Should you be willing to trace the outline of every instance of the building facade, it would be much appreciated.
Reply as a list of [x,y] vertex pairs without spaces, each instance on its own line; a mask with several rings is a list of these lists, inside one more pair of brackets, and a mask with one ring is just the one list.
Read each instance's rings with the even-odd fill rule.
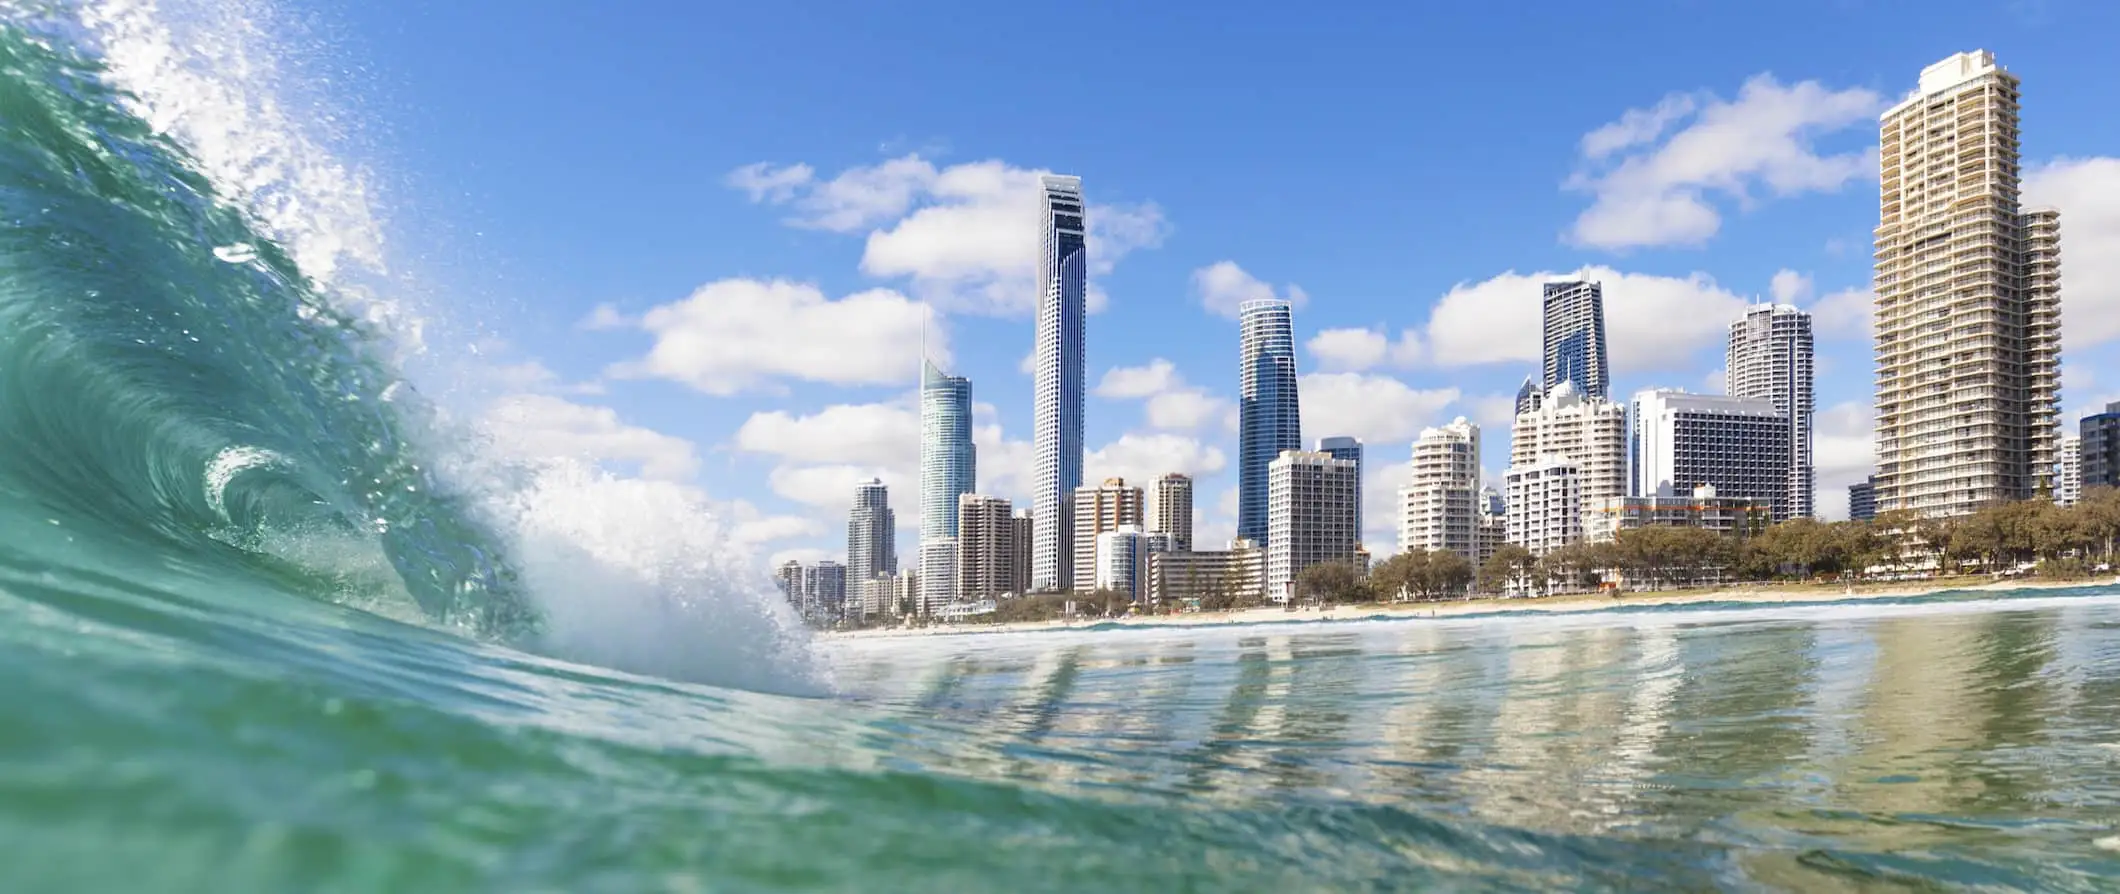
[[921,500],[921,536],[920,557],[924,581],[929,589],[922,597],[927,604],[943,604],[953,598],[954,545],[958,532],[959,497],[976,489],[976,450],[972,436],[972,388],[969,378],[947,375],[931,361],[924,359],[920,404],[922,435],[920,455]]
[[1013,536],[1012,544],[1015,552],[1014,561],[1012,566],[1015,577],[1012,590],[1020,595],[1032,592],[1032,560],[1035,529],[1034,517],[1030,509],[1021,509],[1016,512],[1011,521]]
[[1266,588],[1269,598],[1285,602],[1291,594],[1293,581],[1306,568],[1326,562],[1354,562],[1360,547],[1359,526],[1354,507],[1360,486],[1354,461],[1336,459],[1324,453],[1288,450],[1269,465],[1269,534],[1265,544],[1267,559]]
[[1080,177],[1042,176],[1043,202],[1041,209],[1037,331],[1034,352],[1032,590],[1044,592],[1062,591],[1072,586],[1073,541],[1071,495],[1082,483],[1086,297],[1086,217]]
[[1584,537],[1589,543],[1613,542],[1622,531],[1648,527],[1695,527],[1735,537],[1750,536],[1764,530],[1772,521],[1772,511],[1767,501],[1755,498],[1722,496],[1715,487],[1706,485],[1693,488],[1686,494],[1633,495],[1596,501],[1585,509]]
[[1875,486],[1875,476],[1873,475],[1860,482],[1850,485],[1848,489],[1849,517],[1851,521],[1869,521],[1875,519],[1877,512],[1877,506]]
[[[1672,390],[1651,390],[1638,393],[1633,401],[1629,451],[1633,474],[1628,495],[1642,497],[1685,495],[1706,484],[1726,497],[1756,500],[1770,506],[1777,522],[1798,516],[1791,502],[1789,437],[1793,434],[1786,415],[1768,400],[1716,395],[1698,395]],[[1599,498],[1585,504],[1594,505],[1611,498]]]
[[803,569],[804,585],[804,618],[814,624],[829,624],[845,616],[847,585],[846,566],[832,560],[822,560]]
[[1291,304],[1277,300],[1257,300],[1244,303],[1240,309],[1240,414],[1238,538],[1269,544],[1269,467],[1284,451],[1301,450],[1300,417]]
[[1475,564],[1479,559],[1479,524],[1482,513],[1480,485],[1480,428],[1461,416],[1449,424],[1422,430],[1412,447],[1411,478],[1400,491],[1399,546],[1401,551],[1444,550],[1455,552]]
[[1922,70],[1916,90],[1880,117],[1880,224],[1875,232],[1876,496],[1880,509],[1909,509],[1931,516],[1964,515],[1992,502],[2021,499],[2048,492],[2058,438],[2061,345],[2058,212],[2020,208],[2019,80],[1985,51],[1956,54]]
[[1564,382],[1572,384],[1578,393],[1595,398],[1609,397],[1609,365],[1601,285],[1595,282],[1572,281],[1543,284],[1543,388],[1548,390]]
[[1814,448],[1815,392],[1815,354],[1811,314],[1792,306],[1781,304],[1760,304],[1749,307],[1744,316],[1731,323],[1726,358],[1726,392],[1731,396],[1769,401],[1784,417],[1787,428],[1786,496],[1775,504],[1776,519],[1808,518],[1816,516]]
[[1505,474],[1507,511],[1506,520],[1506,541],[1522,547],[1535,555],[1542,556],[1583,539],[1583,501],[1580,465],[1563,456],[1549,456],[1511,466]]
[[895,515],[889,504],[887,488],[878,478],[857,485],[848,523],[847,576],[849,583],[849,612],[860,619],[880,611],[881,597],[871,593],[873,582],[879,574],[892,576],[898,571],[895,544]]
[[1152,597],[1151,580],[1151,554],[1168,550],[1169,537],[1149,534],[1139,524],[1127,524],[1098,534],[1094,564],[1096,589],[1119,593],[1136,603],[1145,603]]
[[2079,433],[2065,435],[2060,441],[2053,500],[2057,505],[2071,506],[2080,501],[2083,489],[2081,437]]
[[1591,500],[1622,496],[1627,493],[1627,407],[1607,399],[1582,395],[1570,384],[1562,382],[1548,391],[1534,410],[1517,416],[1512,429],[1511,466],[1535,465],[1550,457],[1562,457],[1575,465],[1580,499]]
[[1190,551],[1193,547],[1194,486],[1191,477],[1177,473],[1169,473],[1156,480],[1147,493],[1147,504],[1145,512],[1147,532],[1167,534],[1175,551]]
[[966,494],[960,497],[958,514],[959,532],[956,548],[955,599],[960,602],[1001,599],[1021,594],[1017,587],[1020,577],[1015,565],[1019,551],[1015,542],[1016,526],[1013,505],[1007,499],[979,494]]
[[1354,462],[1358,484],[1355,503],[1355,513],[1358,537],[1362,536],[1366,521],[1360,483],[1363,473],[1363,444],[1359,439],[1347,436],[1336,436],[1319,439],[1316,445],[1317,452],[1324,453],[1335,458]]
[[1099,534],[1130,525],[1142,529],[1144,520],[1144,497],[1142,488],[1127,485],[1123,478],[1108,478],[1098,486],[1077,488],[1071,499],[1075,514],[1071,526],[1075,538],[1073,561],[1084,571],[1077,578],[1074,588],[1076,592],[1090,592],[1096,588],[1095,569]]
[[775,571],[775,582],[786,601],[799,615],[803,614],[806,594],[804,568],[798,561],[788,560],[781,564]]
[[1252,542],[1239,539],[1226,550],[1176,551],[1151,554],[1151,587],[1158,604],[1201,603],[1253,604],[1265,599],[1265,551]]
[[2083,490],[2100,487],[2120,487],[2120,401],[2106,405],[2105,412],[2083,418],[2079,426],[2079,459]]

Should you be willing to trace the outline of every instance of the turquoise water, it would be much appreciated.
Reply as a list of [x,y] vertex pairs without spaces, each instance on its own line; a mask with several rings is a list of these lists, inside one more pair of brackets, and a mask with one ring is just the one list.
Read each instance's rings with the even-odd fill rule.
[[1765,609],[1730,607],[1410,621],[811,641],[697,498],[563,462],[510,459],[454,405],[448,364],[420,347],[441,316],[394,298],[358,181],[275,102],[261,2],[0,3],[0,632],[0,891],[1621,890],[2115,889],[2120,852],[2120,593],[2105,589]]

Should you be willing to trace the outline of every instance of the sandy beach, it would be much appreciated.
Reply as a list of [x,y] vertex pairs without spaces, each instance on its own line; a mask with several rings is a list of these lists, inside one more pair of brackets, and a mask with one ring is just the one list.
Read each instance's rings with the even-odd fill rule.
[[1622,607],[1727,603],[1769,605],[1814,603],[1921,596],[1946,592],[2018,591],[2120,585],[2120,578],[2055,581],[2022,579],[1996,580],[1982,576],[1856,586],[1806,585],[1766,585],[1612,595],[1576,594],[1546,597],[1492,598],[1458,601],[1352,605],[1290,611],[1277,605],[1233,611],[989,624],[978,623],[820,632],[825,639],[969,635],[1040,632],[1076,629],[1279,623],[1326,623],[1516,613],[1590,612]]

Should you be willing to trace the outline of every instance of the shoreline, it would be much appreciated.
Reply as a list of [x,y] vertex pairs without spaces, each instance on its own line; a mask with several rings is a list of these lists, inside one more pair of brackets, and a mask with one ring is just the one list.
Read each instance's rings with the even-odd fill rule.
[[1505,614],[1537,614],[1594,612],[1621,608],[1712,603],[1738,603],[1772,606],[1916,597],[1952,592],[1998,592],[2120,586],[2120,577],[2102,577],[2076,581],[2004,580],[1965,578],[1835,588],[1817,585],[1737,587],[1628,594],[1624,596],[1573,594],[1549,597],[1491,598],[1457,601],[1351,605],[1290,611],[1276,605],[1231,611],[985,624],[966,624],[816,632],[815,637],[824,640],[983,635],[1072,631],[1120,632],[1129,628],[1146,628],[1264,624],[1321,624]]

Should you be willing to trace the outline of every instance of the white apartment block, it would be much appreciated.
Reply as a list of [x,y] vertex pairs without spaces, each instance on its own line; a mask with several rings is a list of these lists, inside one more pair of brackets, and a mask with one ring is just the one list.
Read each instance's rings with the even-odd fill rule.
[[1090,592],[1097,587],[1094,570],[1097,556],[1098,535],[1128,525],[1143,526],[1144,495],[1141,488],[1128,486],[1122,478],[1107,478],[1100,486],[1076,488],[1072,496],[1073,568],[1081,570],[1076,576],[1074,589],[1078,592]]
[[1326,562],[1355,562],[1360,542],[1360,523],[1355,510],[1360,486],[1357,463],[1319,452],[1292,450],[1282,452],[1268,467],[1268,525],[1266,591],[1269,599],[1287,601],[1293,580],[1303,569]]
[[[1580,498],[1585,501],[1621,496],[1627,493],[1627,410],[1624,405],[1599,397],[1586,397],[1565,382],[1548,389],[1536,408],[1517,415],[1512,429],[1511,466],[1530,466],[1551,457],[1561,457],[1575,464]],[[1508,504],[1516,505],[1512,495]]]
[[1169,540],[1166,536],[1147,534],[1140,525],[1127,524],[1098,534],[1095,562],[1095,588],[1122,593],[1136,603],[1145,602],[1151,594],[1151,553],[1168,550],[1157,550],[1158,545],[1167,546]]
[[2081,435],[2071,434],[2063,437],[2060,443],[2057,476],[2053,492],[2054,503],[2065,506],[2073,505],[2081,499],[2083,487]]
[[2027,498],[2050,487],[2058,440],[2061,344],[2058,211],[2020,208],[2020,82],[1986,51],[1959,53],[1922,70],[1916,90],[1880,116],[1880,221],[1875,233],[1876,499],[1879,512],[1905,508],[1935,517],[1967,514],[1992,501]]
[[1400,550],[1409,552],[1415,550],[1450,550],[1473,562],[1479,561],[1480,481],[1480,428],[1461,417],[1446,425],[1424,429],[1412,446],[1412,469],[1409,481],[1399,492],[1401,508],[1399,530]]
[[1583,510],[1585,503],[1582,493],[1580,466],[1570,458],[1549,456],[1530,462],[1512,466],[1506,473],[1507,542],[1521,546],[1535,555],[1542,556],[1583,539]]
[[1633,400],[1630,439],[1632,482],[1628,496],[1688,495],[1701,486],[1710,486],[1727,498],[1748,498],[1769,506],[1778,522],[1798,516],[1790,506],[1789,441],[1791,430],[1787,417],[1771,401],[1661,389],[1640,392]]
[[1814,425],[1815,409],[1815,356],[1811,314],[1795,307],[1781,304],[1760,304],[1749,307],[1744,315],[1731,324],[1726,356],[1726,392],[1733,397],[1767,400],[1784,417],[1787,434],[1786,495],[1775,506],[1777,520],[1815,517]]

